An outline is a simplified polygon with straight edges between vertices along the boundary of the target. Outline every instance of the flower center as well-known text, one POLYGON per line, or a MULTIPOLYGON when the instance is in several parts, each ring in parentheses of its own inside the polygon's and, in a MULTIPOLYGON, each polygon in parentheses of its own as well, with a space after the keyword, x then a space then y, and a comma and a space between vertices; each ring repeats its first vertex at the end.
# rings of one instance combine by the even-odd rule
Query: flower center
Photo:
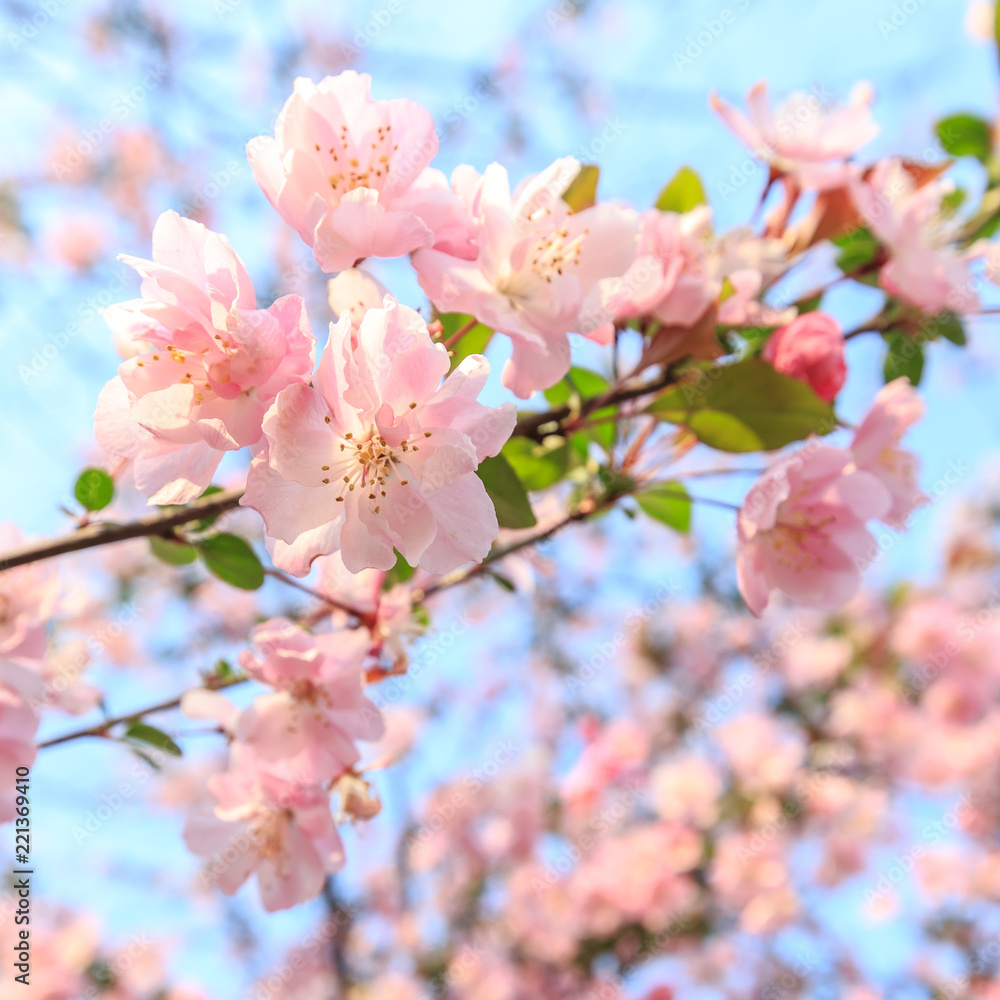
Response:
POLYGON ((362 144, 354 142, 347 125, 341 127, 339 138, 323 153, 321 145, 315 142, 314 147, 323 160, 330 159, 325 168, 331 170, 328 177, 334 204, 346 193, 360 187, 365 187, 380 190, 390 175, 390 155, 399 148, 397 143, 391 143, 391 124, 379 125, 373 139, 366 144, 368 148, 362 150, 362 144))
MULTIPOLYGON (((334 473, 321 478, 324 484, 337 484, 340 488, 335 499, 338 503, 345 501, 347 494, 358 489, 363 491, 374 514, 381 515, 381 502, 388 495, 384 486, 394 472, 402 486, 408 485, 409 480, 400 473, 400 463, 405 462, 404 453, 420 451, 418 446, 405 437, 398 446, 391 446, 375 426, 371 425, 365 435, 359 439, 350 431, 336 439, 334 461, 321 467, 323 473, 334 473)), ((425 431, 422 436, 429 439, 433 432, 425 431)), ((418 405, 414 402, 409 405, 412 410, 418 405)))

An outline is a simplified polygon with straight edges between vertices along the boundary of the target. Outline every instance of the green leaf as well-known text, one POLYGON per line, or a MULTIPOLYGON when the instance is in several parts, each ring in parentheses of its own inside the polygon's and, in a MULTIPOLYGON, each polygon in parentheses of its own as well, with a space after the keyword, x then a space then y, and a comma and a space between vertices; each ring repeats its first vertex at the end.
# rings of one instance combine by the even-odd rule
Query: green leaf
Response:
POLYGON ((922 345, 902 334, 893 333, 886 336, 888 347, 883 370, 885 382, 890 382, 902 376, 906 376, 914 386, 919 385, 924 367, 924 353, 922 345))
POLYGON ((575 178, 563 194, 561 199, 576 213, 594 205, 596 201, 596 194, 600 171, 600 167, 592 164, 584 164, 575 178))
POLYGON ((526 489, 530 491, 544 489, 559 481, 568 470, 570 454, 569 444, 562 438, 553 435, 540 444, 525 438, 518 437, 510 438, 501 451, 526 489))
POLYGON ((943 149, 952 156, 972 156, 985 163, 989 160, 992 149, 991 125, 983 119, 971 114, 956 114, 940 120, 934 128, 943 149))
POLYGON ((244 539, 232 534, 221 533, 199 541, 197 547, 204 563, 213 574, 224 581, 242 589, 253 590, 260 588, 264 581, 263 566, 254 551, 244 539))
POLYGON ((480 462, 477 473, 494 505, 499 526, 509 528, 528 528, 537 524, 524 486, 506 458, 502 454, 494 457, 489 457, 480 462))
MULTIPOLYGON (((200 532, 208 529, 218 520, 219 514, 216 514, 198 521, 194 526, 192 530, 200 532)), ((223 492, 222 488, 214 485, 209 485, 201 495, 199 499, 223 492)))
MULTIPOLYGON (((450 370, 454 370, 467 356, 484 353, 494 331, 484 324, 478 322, 450 348, 452 352, 450 370)), ((439 314, 438 318, 442 325, 442 338, 447 339, 453 336, 475 318, 470 315, 458 313, 439 314)))
POLYGON ((646 410, 663 420, 688 427, 703 443, 723 451, 738 452, 776 449, 814 433, 827 434, 836 428, 836 422, 832 407, 818 397, 807 384, 778 372, 769 365, 757 359, 750 359, 739 363, 708 368, 687 382, 671 387, 659 396, 646 410))
POLYGON ((942 313, 936 319, 938 335, 959 346, 965 346, 967 341, 963 323, 958 315, 951 313, 942 313))
POLYGON ((568 403, 574 392, 582 398, 589 398, 605 392, 610 387, 607 379, 595 372, 582 368, 573 366, 564 379, 544 391, 545 398, 554 408, 568 403))
POLYGON ((958 210, 966 200, 967 192, 963 187, 957 187, 943 196, 941 200, 941 210, 942 214, 948 217, 955 215, 958 210))
POLYGON ((88 468, 82 472, 76 482, 74 489, 74 495, 83 507, 89 511, 95 511, 100 510, 108 506, 114 497, 114 483, 108 473, 98 468, 88 468))
POLYGON ((669 482, 636 494, 635 499, 642 510, 649 516, 663 523, 678 532, 685 533, 689 532, 691 523, 691 501, 685 488, 680 482, 669 482))
POLYGON ((842 250, 836 260, 837 266, 845 273, 850 273, 873 260, 879 248, 878 241, 867 228, 861 227, 839 237, 834 238, 832 242, 842 250))
POLYGON ((661 191, 654 205, 659 211, 686 212, 702 204, 707 204, 708 200, 703 184, 698 174, 689 166, 682 166, 661 191))
POLYGON ((415 567, 410 566, 403 556, 394 548, 397 558, 395 565, 387 572, 382 586, 387 590, 410 579, 415 574, 415 567))
POLYGON ((151 551, 158 559, 172 566, 178 566, 193 563, 197 558, 198 553, 196 547, 157 536, 150 536, 149 540, 151 551))
POLYGON ((133 741, 147 744, 155 747, 160 750, 175 756, 183 756, 180 748, 168 734, 141 721, 135 721, 130 724, 124 735, 126 739, 133 741))

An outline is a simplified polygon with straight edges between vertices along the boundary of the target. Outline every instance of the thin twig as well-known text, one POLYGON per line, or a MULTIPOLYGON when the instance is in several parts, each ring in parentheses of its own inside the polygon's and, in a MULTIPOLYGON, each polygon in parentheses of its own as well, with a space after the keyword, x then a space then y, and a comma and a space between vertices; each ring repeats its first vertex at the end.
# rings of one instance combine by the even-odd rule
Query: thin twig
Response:
POLYGON ((105 522, 93 523, 60 539, 32 543, 0 556, 0 572, 19 566, 94 547, 101 546, 140 537, 156 536, 170 538, 174 536, 173 529, 191 522, 218 515, 237 506, 244 491, 239 489, 215 493, 193 501, 179 510, 171 509, 124 525, 105 522))
MULTIPOLYGON (((38 749, 53 746, 79 738, 89 737, 107 738, 110 729, 123 723, 132 722, 149 715, 177 708, 187 691, 180 695, 140 710, 104 720, 100 723, 90 727, 76 730, 38 744, 38 749)), ((201 689, 215 691, 245 683, 250 678, 245 674, 234 674, 233 676, 207 681, 201 689)), ((198 688, 188 690, 200 690, 198 688)))

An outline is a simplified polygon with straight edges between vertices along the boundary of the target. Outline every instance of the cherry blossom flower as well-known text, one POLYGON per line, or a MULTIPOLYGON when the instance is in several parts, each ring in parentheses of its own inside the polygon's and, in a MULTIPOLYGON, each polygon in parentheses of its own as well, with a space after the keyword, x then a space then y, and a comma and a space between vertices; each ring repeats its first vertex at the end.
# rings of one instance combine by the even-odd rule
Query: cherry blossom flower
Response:
POLYGON ((971 281, 967 263, 976 253, 962 254, 951 245, 956 235, 956 223, 942 215, 941 199, 955 188, 951 181, 939 179, 930 180, 921 187, 899 159, 891 158, 879 162, 866 178, 853 177, 850 187, 852 198, 867 226, 887 248, 890 258, 879 273, 880 282, 887 291, 902 298, 929 314, 947 309, 957 313, 976 309, 979 301, 971 281))
MULTIPOLYGON (((409 661, 408 641, 422 634, 426 629, 426 622, 414 614, 413 580, 398 584, 386 590, 383 586, 386 576, 385 571, 369 569, 356 573, 348 572, 339 551, 315 560, 313 568, 318 571, 318 588, 319 592, 366 616, 365 624, 369 631, 372 655, 388 661, 395 672, 404 672, 409 661)), ((335 628, 347 625, 344 611, 335 609, 331 615, 335 628)))
POLYGON ((366 257, 396 257, 433 243, 433 232, 419 215, 423 202, 428 202, 429 214, 436 218, 442 210, 440 189, 433 184, 425 186, 420 176, 439 149, 432 116, 422 106, 407 100, 375 100, 370 95, 371 77, 348 70, 316 83, 300 76, 275 125, 275 137, 261 136, 247 144, 247 154, 254 177, 273 206, 313 250, 318 265, 329 273, 343 271, 366 257))
POLYGON ((712 228, 712 214, 709 206, 699 206, 684 214, 651 210, 642 215, 642 232, 638 255, 624 275, 614 310, 616 321, 649 315, 666 326, 690 327, 703 317, 713 301, 718 304, 717 323, 736 327, 748 325, 771 326, 789 322, 796 316, 794 308, 778 310, 758 300, 766 281, 773 281, 787 268, 785 246, 777 239, 759 237, 744 226, 716 236, 712 228))
POLYGON ((654 209, 643 213, 640 244, 635 262, 630 266, 623 279, 625 294, 615 311, 616 320, 650 315, 665 325, 691 326, 698 321, 722 289, 711 280, 708 270, 707 254, 711 228, 711 210, 706 206, 699 206, 688 213, 662 212, 654 209))
POLYGON ((252 754, 239 744, 233 744, 231 769, 208 778, 208 787, 215 801, 214 809, 191 812, 185 821, 184 838, 189 850, 207 860, 205 877, 231 896, 256 871, 263 907, 269 912, 286 909, 317 896, 328 874, 338 871, 344 864, 344 850, 330 810, 329 794, 318 784, 296 782, 271 770, 258 768, 252 754))
POLYGON ((265 310, 257 310, 254 290, 243 264, 225 238, 171 211, 160 216, 153 233, 153 261, 121 257, 143 276, 142 298, 107 308, 103 313, 114 334, 144 343, 144 351, 119 365, 119 375, 102 390, 95 416, 95 435, 107 453, 134 460, 135 485, 153 504, 184 503, 200 495, 209 484, 224 452, 259 443, 262 417, 279 391, 291 383, 304 381, 313 368, 315 343, 300 296, 282 296, 265 310))
POLYGON ((749 491, 738 516, 739 553, 736 567, 740 591, 751 612, 761 615, 775 589, 797 603, 828 610, 838 607, 855 594, 861 585, 861 568, 868 563, 874 540, 864 525, 867 520, 886 516, 892 504, 888 489, 877 475, 856 468, 849 450, 815 444, 778 460, 749 491))
POLYGON ((250 635, 259 654, 244 649, 239 664, 251 676, 277 690, 259 697, 240 716, 235 729, 237 739, 251 747, 260 761, 282 761, 290 771, 310 781, 329 782, 361 759, 354 740, 378 740, 385 731, 379 710, 363 695, 363 666, 370 644, 366 630, 350 629, 313 636, 286 619, 277 618, 257 626, 250 635))
POLYGON ((873 406, 858 428, 851 446, 857 468, 877 476, 892 497, 892 506, 882 519, 892 527, 902 529, 913 510, 927 502, 918 485, 919 459, 912 453, 897 447, 906 430, 919 420, 924 410, 923 402, 906 378, 901 377, 885 385, 876 396, 873 406))
POLYGON ((835 398, 846 378, 847 370, 844 355, 844 337, 840 326, 834 318, 823 312, 815 311, 803 314, 774 333, 766 343, 761 357, 777 370, 810 385, 819 397, 829 402, 835 398))
POLYGON ((388 291, 380 282, 366 271, 358 267, 342 271, 328 282, 328 301, 334 316, 338 319, 345 312, 350 313, 353 330, 357 330, 366 312, 370 309, 381 308, 388 291))
POLYGON ((580 170, 579 161, 567 156, 511 191, 506 169, 492 163, 481 176, 470 168, 460 168, 452 178, 453 186, 475 222, 477 255, 470 260, 436 247, 417 251, 412 258, 422 289, 441 312, 465 312, 512 338, 513 354, 503 370, 502 383, 523 399, 557 382, 570 369, 569 331, 596 336, 614 315, 615 298, 622 290, 622 276, 636 256, 640 221, 633 210, 607 202, 573 214, 561 197, 580 170))
POLYGON ((794 93, 774 112, 768 104, 766 81, 759 81, 747 94, 748 116, 726 101, 712 94, 711 106, 753 154, 779 173, 792 175, 800 187, 819 190, 843 186, 849 178, 847 159, 877 135, 878 129, 869 109, 875 93, 868 83, 859 83, 853 88, 847 106, 826 108, 816 94, 794 93))
POLYGON ((510 434, 515 420, 513 403, 492 410, 475 401, 490 369, 483 356, 469 356, 442 382, 450 367, 445 347, 433 344, 419 314, 387 298, 383 309, 369 310, 357 333, 355 347, 347 313, 333 327, 317 372, 314 387, 293 385, 279 395, 263 422, 268 448, 253 462, 243 503, 261 513, 269 535, 279 542, 271 549, 277 566, 303 576, 314 558, 338 549, 349 572, 394 567, 396 548, 409 563, 439 574, 486 555, 498 529, 493 505, 475 471, 481 459, 497 453, 510 434))

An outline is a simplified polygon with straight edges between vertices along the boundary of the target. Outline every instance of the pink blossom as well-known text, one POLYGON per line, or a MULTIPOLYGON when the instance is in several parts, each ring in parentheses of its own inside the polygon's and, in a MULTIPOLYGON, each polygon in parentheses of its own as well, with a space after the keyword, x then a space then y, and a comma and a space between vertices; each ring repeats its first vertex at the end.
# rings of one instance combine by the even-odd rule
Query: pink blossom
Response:
POLYGON ((789 324, 777 330, 767 341, 762 355, 776 370, 806 383, 824 400, 832 402, 843 385, 847 372, 844 356, 844 337, 840 326, 834 318, 823 312, 815 311, 801 314, 789 324))
POLYGON ((294 382, 303 382, 312 370, 315 344, 300 296, 283 296, 265 310, 257 310, 254 290, 243 264, 225 238, 171 211, 160 216, 153 233, 153 261, 121 257, 143 275, 142 298, 110 307, 103 312, 114 334, 144 344, 144 351, 119 365, 119 376, 104 386, 95 415, 95 431, 99 445, 110 454, 134 459, 135 486, 154 504, 184 503, 198 496, 210 483, 223 453, 260 442, 262 417, 279 391, 294 382))
POLYGON ((702 828, 710 827, 718 820, 719 802, 723 789, 723 782, 718 767, 704 757, 691 753, 683 753, 672 757, 658 766, 650 776, 650 787, 654 808, 661 818, 677 822, 689 823, 702 828))
POLYGON ((351 268, 342 272, 328 281, 328 301, 334 316, 338 319, 345 312, 350 313, 353 330, 357 330, 366 312, 370 309, 381 308, 388 291, 376 278, 363 269, 351 268))
POLYGON ((594 736, 563 783, 562 794, 571 807, 578 810, 592 808, 605 788, 630 774, 634 774, 645 761, 649 752, 649 737, 639 724, 630 719, 621 719, 611 723, 594 736))
MULTIPOLYGON (((45 624, 55 611, 58 598, 58 578, 47 563, 30 563, 23 566, 0 572, 0 656, 12 656, 40 659, 45 655, 46 641, 45 624)), ((0 522, 0 551, 6 552, 17 548, 25 542, 16 525, 0 522)))
POLYGON ((247 154, 254 177, 273 206, 311 248, 322 270, 337 273, 368 257, 396 257, 433 243, 432 229, 419 217, 424 205, 436 220, 446 209, 434 184, 425 187, 421 175, 439 148, 431 115, 423 107, 407 100, 374 100, 370 95, 371 77, 348 70, 315 83, 300 76, 275 125, 275 137, 261 136, 247 144, 247 154))
POLYGON ((623 279, 625 295, 615 311, 615 319, 627 319, 650 315, 665 325, 693 326, 718 295, 721 287, 711 279, 708 268, 708 238, 711 231, 711 210, 704 205, 684 214, 651 210, 642 214, 640 244, 635 262, 630 266, 623 279))
POLYGON ((277 618, 257 626, 250 635, 260 655, 244 650, 239 663, 249 675, 277 690, 259 697, 241 715, 236 725, 236 738, 250 747, 261 761, 281 761, 294 773, 310 781, 329 782, 361 759, 354 740, 378 740, 385 731, 379 710, 365 696, 363 688, 363 665, 368 652, 369 636, 360 628, 313 636, 286 619, 277 618))
POLYGON ((807 448, 778 460, 749 491, 738 516, 739 549, 737 570, 740 592, 753 614, 762 614, 774 589, 798 603, 829 610, 838 607, 859 591, 862 569, 870 560, 874 540, 864 526, 867 520, 884 516, 892 506, 889 491, 878 476, 854 467, 851 451, 811 443, 807 448))
POLYGON ((799 768, 804 762, 806 748, 800 731, 761 713, 748 713, 719 728, 718 741, 742 787, 753 793, 768 792, 784 792, 789 788, 799 768))
POLYGON ((330 810, 329 794, 318 784, 294 782, 271 771, 257 768, 247 748, 234 744, 231 770, 208 778, 208 787, 215 801, 214 809, 192 812, 185 821, 184 838, 189 850, 206 859, 206 876, 230 896, 256 871, 264 909, 270 912, 291 907, 319 895, 327 875, 340 869, 344 862, 343 847, 330 810))
POLYGON ((384 309, 369 310, 354 340, 347 313, 333 327, 317 372, 315 386, 293 385, 280 394, 263 422, 268 449, 253 462, 243 503, 261 513, 269 535, 277 541, 272 550, 277 566, 303 576, 315 557, 339 549, 348 570, 391 569, 396 563, 395 547, 410 563, 439 574, 486 555, 498 529, 493 505, 475 471, 481 459, 497 453, 510 434, 515 420, 513 403, 492 410, 475 401, 490 368, 483 356, 469 356, 441 383, 450 365, 445 347, 433 344, 419 314, 386 298, 384 309))
POLYGON ((890 527, 902 528, 914 509, 928 501, 918 487, 919 459, 911 453, 897 446, 907 429, 919 420, 924 410, 923 402, 906 378, 901 377, 885 385, 876 396, 873 406, 858 428, 851 446, 857 468, 877 477, 892 496, 891 508, 882 518, 890 527))
MULTIPOLYGON (((389 662, 393 671, 404 672, 409 661, 408 641, 425 632, 426 626, 414 613, 413 579, 384 590, 385 572, 374 568, 351 574, 345 566, 340 552, 335 552, 315 560, 313 567, 319 571, 318 591, 367 617, 365 624, 369 631, 371 644, 371 654, 389 662)), ((335 627, 341 627, 346 624, 344 611, 335 609, 331 616, 335 627)))
POLYGON ((975 254, 960 254, 952 245, 956 232, 956 223, 944 217, 941 210, 942 197, 955 189, 950 181, 936 179, 919 186, 900 160, 891 158, 879 162, 865 180, 855 176, 850 185, 852 198, 865 223, 887 248, 891 259, 880 270, 880 282, 889 293, 902 298, 929 314, 946 310, 965 312, 977 308, 979 300, 971 282, 967 261, 975 254))
POLYGON ((846 106, 827 108, 815 94, 794 93, 773 113, 768 103, 766 81, 760 81, 752 87, 747 96, 748 116, 713 93, 710 103, 729 128, 743 141, 753 154, 780 173, 793 175, 797 183, 803 188, 824 189, 842 186, 848 179, 847 159, 877 135, 878 127, 871 116, 870 107, 874 94, 869 84, 861 83, 855 86, 846 106))
POLYGON ((635 257, 638 246, 639 219, 633 210, 613 204, 600 204, 574 214, 561 197, 580 170, 579 162, 567 156, 524 182, 511 194, 506 169, 492 163, 481 176, 467 166, 456 171, 451 182, 475 223, 476 256, 469 259, 438 247, 419 250, 412 258, 422 289, 441 312, 465 312, 513 339, 513 354, 503 370, 502 383, 522 398, 556 383, 570 367, 569 331, 596 337, 613 317, 623 275, 635 257))

